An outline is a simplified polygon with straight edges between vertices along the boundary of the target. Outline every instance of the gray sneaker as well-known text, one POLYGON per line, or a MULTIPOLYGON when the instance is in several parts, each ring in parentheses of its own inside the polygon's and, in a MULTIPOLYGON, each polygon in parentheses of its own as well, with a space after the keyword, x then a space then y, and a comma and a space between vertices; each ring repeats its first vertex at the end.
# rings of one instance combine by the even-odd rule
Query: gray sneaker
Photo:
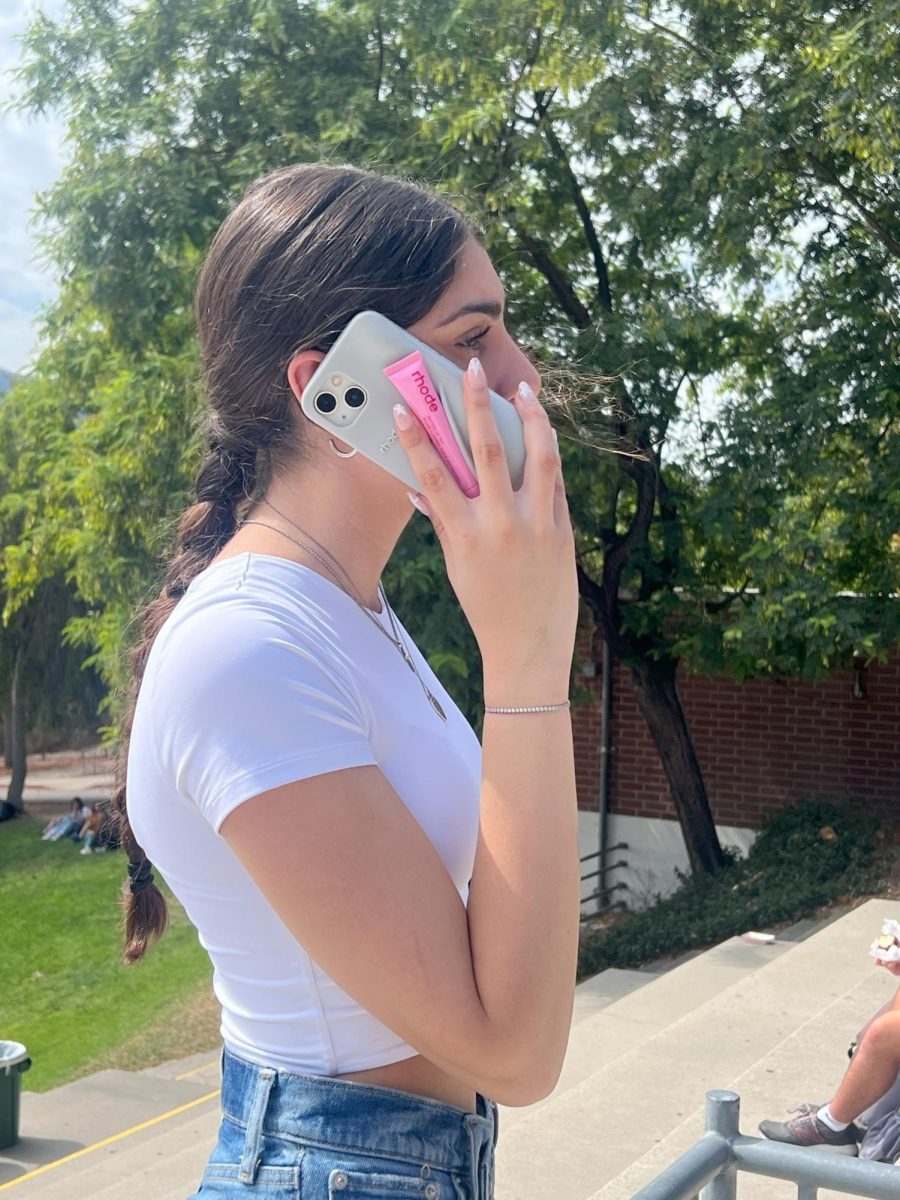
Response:
POLYGON ((785 1123, 766 1120, 759 1123, 759 1131, 770 1140, 802 1146, 855 1146, 862 1137, 855 1124, 850 1123, 845 1130, 838 1132, 831 1129, 818 1119, 817 1113, 821 1105, 804 1104, 794 1111, 798 1114, 785 1123))

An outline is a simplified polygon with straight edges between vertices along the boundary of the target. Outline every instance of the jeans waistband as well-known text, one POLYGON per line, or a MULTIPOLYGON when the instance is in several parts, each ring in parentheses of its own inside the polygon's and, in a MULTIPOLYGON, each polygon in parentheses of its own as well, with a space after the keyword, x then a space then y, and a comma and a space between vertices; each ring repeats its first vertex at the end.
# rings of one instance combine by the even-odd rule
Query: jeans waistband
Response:
POLYGON ((490 1167, 498 1132, 496 1104, 480 1093, 476 1093, 476 1113, 409 1092, 325 1076, 294 1074, 247 1061, 223 1050, 221 1102, 225 1114, 247 1128, 245 1159, 249 1170, 254 1166, 262 1133, 295 1139, 298 1143, 428 1163, 439 1168, 470 1174, 474 1182, 490 1167))

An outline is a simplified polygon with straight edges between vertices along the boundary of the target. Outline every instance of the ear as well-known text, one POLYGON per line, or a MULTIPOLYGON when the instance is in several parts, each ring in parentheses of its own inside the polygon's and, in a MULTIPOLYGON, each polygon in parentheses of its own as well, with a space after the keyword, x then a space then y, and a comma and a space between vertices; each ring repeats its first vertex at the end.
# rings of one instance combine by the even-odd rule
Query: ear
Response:
POLYGON ((287 369, 287 380, 298 403, 305 388, 324 356, 322 352, 310 349, 299 352, 292 359, 287 369))

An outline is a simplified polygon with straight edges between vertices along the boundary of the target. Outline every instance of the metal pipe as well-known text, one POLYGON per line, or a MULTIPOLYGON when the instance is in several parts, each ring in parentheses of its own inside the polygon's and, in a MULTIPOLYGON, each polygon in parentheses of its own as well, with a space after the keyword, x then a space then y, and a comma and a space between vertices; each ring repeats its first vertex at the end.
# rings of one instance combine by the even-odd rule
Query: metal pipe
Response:
POLYGON ((604 638, 602 643, 601 666, 600 757, 599 793, 598 797, 599 825, 600 885, 601 891, 605 888, 607 876, 606 858, 608 838, 609 772, 610 748, 611 676, 611 657, 607 640, 604 638))
MULTIPOLYGON (((602 869, 586 874, 581 877, 583 882, 602 874, 602 869)), ((599 889, 602 891, 612 890, 616 888, 623 888, 627 886, 623 881, 622 882, 599 889)), ((627 860, 621 860, 618 862, 610 865, 609 869, 614 869, 627 866, 627 860)))
MULTIPOLYGON (((619 850, 624 850, 629 848, 628 842, 620 842, 606 848, 606 854, 615 852, 619 850)), ((601 856, 599 850, 590 853, 581 857, 580 861, 583 863, 601 856)))
POLYGON ((835 1155, 823 1155, 812 1151, 808 1148, 740 1136, 731 1141, 738 1169, 752 1173, 790 1181, 808 1187, 824 1187, 852 1195, 869 1197, 873 1200, 900 1200, 900 1171, 892 1164, 835 1155))
MULTIPOLYGON (((719 1090, 711 1090, 706 1093, 705 1106, 705 1126, 707 1134, 716 1134, 730 1144, 732 1139, 739 1135, 740 1103, 739 1095, 731 1091, 719 1090)), ((701 1200, 736 1200, 736 1172, 732 1162, 705 1186, 701 1200)))
POLYGON ((730 1158, 730 1148, 728 1142, 717 1134, 707 1134, 651 1182, 633 1196, 633 1200, 692 1200, 702 1188, 720 1172, 730 1158))
POLYGON ((696 1192, 703 1187, 702 1200, 733 1200, 736 1194, 736 1174, 740 1171, 792 1182, 798 1186, 798 1200, 815 1200, 821 1188, 876 1200, 900 1200, 900 1172, 894 1164, 812 1152, 809 1148, 779 1143, 742 1135, 738 1132, 740 1100, 735 1093, 727 1091, 709 1091, 706 1097, 706 1132, 701 1140, 634 1196, 631 1200, 696 1200, 696 1192))

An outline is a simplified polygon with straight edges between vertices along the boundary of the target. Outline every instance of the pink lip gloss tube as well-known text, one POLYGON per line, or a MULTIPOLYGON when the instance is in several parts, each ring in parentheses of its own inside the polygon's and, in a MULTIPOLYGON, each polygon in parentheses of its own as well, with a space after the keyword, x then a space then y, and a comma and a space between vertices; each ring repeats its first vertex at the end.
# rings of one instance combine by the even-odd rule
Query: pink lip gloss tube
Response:
POLYGON ((409 407, 423 424, 433 444, 465 495, 471 499, 480 495, 480 489, 476 478, 464 458, 450 425, 442 402, 431 380, 422 354, 416 351, 384 369, 384 373, 397 389, 409 407))

